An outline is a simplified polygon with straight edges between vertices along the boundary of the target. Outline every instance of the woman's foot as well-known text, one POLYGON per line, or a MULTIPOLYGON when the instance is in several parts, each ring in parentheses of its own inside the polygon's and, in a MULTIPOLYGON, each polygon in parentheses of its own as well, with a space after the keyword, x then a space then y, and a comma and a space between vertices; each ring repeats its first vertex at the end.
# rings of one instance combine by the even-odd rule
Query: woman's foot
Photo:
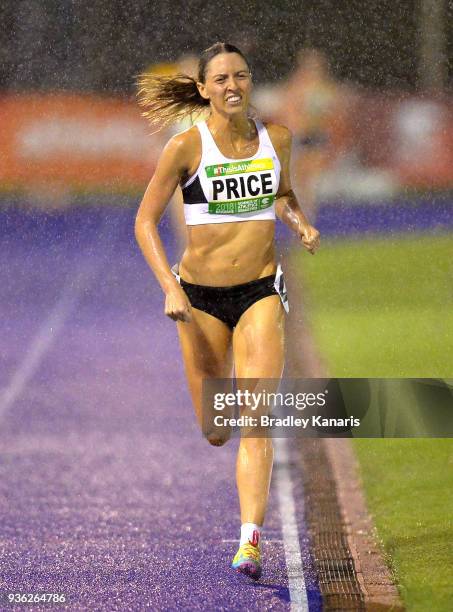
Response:
POLYGON ((254 530, 252 540, 249 540, 240 546, 232 562, 232 567, 238 571, 256 580, 260 578, 262 572, 261 563, 261 557, 259 545, 259 532, 254 530))

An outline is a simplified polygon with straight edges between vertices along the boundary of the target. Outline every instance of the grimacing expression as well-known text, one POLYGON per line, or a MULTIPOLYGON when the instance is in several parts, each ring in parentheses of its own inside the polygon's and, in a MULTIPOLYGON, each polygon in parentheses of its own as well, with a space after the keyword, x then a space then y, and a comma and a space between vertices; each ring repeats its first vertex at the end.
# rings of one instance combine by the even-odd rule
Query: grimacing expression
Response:
POLYGON ((211 104, 217 111, 231 115, 243 112, 248 108, 250 95, 252 85, 251 74, 246 62, 238 53, 220 53, 212 58, 209 62, 206 68, 205 83, 197 83, 202 98, 209 99, 211 104))

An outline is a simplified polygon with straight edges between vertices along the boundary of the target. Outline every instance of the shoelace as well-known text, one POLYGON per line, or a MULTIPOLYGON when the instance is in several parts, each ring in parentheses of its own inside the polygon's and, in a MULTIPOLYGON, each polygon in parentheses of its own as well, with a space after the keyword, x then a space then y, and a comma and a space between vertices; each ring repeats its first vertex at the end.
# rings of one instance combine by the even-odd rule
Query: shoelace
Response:
POLYGON ((243 551, 243 552, 247 557, 251 557, 253 560, 258 561, 260 556, 259 548, 252 545, 253 544, 246 543, 241 547, 243 551))

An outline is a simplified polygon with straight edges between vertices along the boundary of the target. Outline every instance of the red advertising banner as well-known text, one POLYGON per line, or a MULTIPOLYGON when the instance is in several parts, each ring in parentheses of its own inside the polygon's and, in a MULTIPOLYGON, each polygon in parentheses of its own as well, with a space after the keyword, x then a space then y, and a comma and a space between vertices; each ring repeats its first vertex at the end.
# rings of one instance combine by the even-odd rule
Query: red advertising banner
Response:
POLYGON ((137 189, 142 190, 152 175, 156 160, 162 146, 162 137, 149 135, 149 128, 134 100, 130 101, 101 96, 59 93, 49 94, 8 95, 0 97, 0 138, 1 144, 0 167, 0 188, 5 189, 27 188, 32 190, 34 186, 58 184, 67 188, 86 191, 99 190, 120 191, 137 189))
POLYGON ((351 126, 354 140, 362 160, 368 167, 377 167, 389 169, 394 175, 401 187, 408 187, 424 189, 445 189, 453 187, 453 99, 438 99, 421 96, 370 93, 358 97, 351 126))
MULTIPOLYGON (((153 173, 160 151, 171 134, 166 130, 150 136, 151 129, 141 114, 135 99, 128 99, 59 92, 51 94, 11 94, 0 96, 0 191, 57 189, 79 192, 143 192, 153 173)), ((389 170, 399 188, 445 189, 453 187, 453 101, 448 99, 438 100, 415 96, 364 92, 354 94, 341 113, 336 114, 329 133, 333 159, 352 150, 363 167, 389 170)))

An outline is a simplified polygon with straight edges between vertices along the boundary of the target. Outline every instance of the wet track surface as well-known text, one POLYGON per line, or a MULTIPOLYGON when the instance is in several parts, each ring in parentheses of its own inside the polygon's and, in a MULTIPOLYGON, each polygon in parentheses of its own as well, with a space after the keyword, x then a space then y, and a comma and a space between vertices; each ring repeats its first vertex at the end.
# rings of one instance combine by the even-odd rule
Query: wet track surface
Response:
MULTIPOLYGON (((2 289, 0 400, 1 591, 19 593, 65 593, 69 610, 286 610, 291 608, 279 505, 273 482, 263 544, 264 564, 263 577, 257 584, 233 572, 229 566, 236 549, 239 530, 239 508, 234 484, 236 439, 221 449, 210 447, 201 437, 194 418, 184 378, 174 323, 163 315, 163 295, 133 241, 133 210, 112 208, 46 214, 8 209, 1 237, 2 255, 0 282, 2 289)), ((291 469, 309 610, 319 610, 317 587, 311 571, 303 520, 303 500, 297 463, 291 469)), ((36 610, 49 608, 35 604, 26 608, 36 610)), ((1 609, 15 609, 3 602, 1 609)))

